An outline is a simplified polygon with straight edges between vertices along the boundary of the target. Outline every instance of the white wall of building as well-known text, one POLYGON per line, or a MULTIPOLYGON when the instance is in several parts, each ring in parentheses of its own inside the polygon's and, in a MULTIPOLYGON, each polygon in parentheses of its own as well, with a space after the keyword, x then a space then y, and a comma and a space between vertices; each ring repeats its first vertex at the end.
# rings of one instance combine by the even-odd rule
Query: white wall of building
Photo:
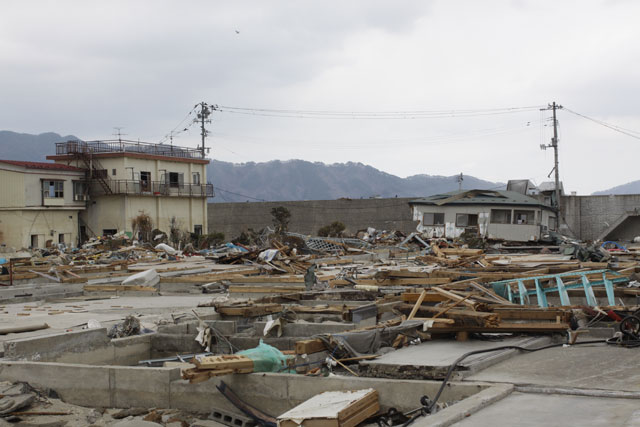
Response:
POLYGON ((539 240, 541 232, 541 227, 549 227, 549 218, 555 216, 551 211, 539 207, 500 205, 419 205, 412 205, 413 219, 419 222, 416 230, 430 237, 438 237, 457 238, 464 232, 465 228, 456 225, 456 214, 467 214, 478 215, 478 228, 481 235, 491 239, 501 239, 525 242, 539 240), (506 224, 491 223, 491 209, 511 210, 511 224, 506 224), (534 213, 533 224, 514 224, 515 211, 530 211, 534 213), (444 224, 439 225, 423 224, 424 213, 444 213, 444 224))
POLYGON ((0 243, 15 248, 26 248, 31 246, 33 235, 38 247, 45 247, 46 242, 57 243, 61 241, 71 245, 76 245, 78 241, 78 211, 85 209, 85 203, 80 201, 74 201, 73 188, 73 181, 80 180, 85 176, 83 172, 32 169, 0 162, 0 243), (63 197, 54 201, 54 205, 48 205, 43 199, 42 180, 63 181, 63 197))

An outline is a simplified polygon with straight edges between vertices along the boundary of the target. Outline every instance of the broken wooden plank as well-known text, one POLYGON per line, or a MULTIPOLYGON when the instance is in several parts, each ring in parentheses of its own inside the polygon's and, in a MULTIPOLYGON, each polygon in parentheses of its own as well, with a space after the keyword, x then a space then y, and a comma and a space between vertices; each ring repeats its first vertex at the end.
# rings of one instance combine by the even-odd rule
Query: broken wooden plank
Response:
POLYGON ((324 341, 317 339, 309 339, 307 340, 303 340, 295 342, 295 350, 296 354, 310 354, 315 353, 326 350, 326 347, 324 341))

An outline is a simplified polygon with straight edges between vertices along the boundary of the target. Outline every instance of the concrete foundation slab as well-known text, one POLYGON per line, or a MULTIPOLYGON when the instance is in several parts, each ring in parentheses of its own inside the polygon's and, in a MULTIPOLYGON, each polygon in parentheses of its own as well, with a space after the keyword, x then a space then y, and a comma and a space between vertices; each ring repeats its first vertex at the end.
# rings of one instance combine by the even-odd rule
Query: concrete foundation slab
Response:
POLYGON ((567 387, 624 391, 640 391, 640 371, 638 367, 638 349, 631 349, 601 344, 553 348, 532 353, 522 354, 488 368, 466 379, 472 380, 567 387))
POLYGON ((640 400, 632 399, 621 399, 554 395, 528 394, 515 392, 505 398, 485 408, 465 419, 453 425, 462 427, 467 426, 481 427, 510 426, 516 427, 563 426, 578 425, 582 427, 619 426, 635 426, 640 425, 640 400))
MULTIPOLYGON (((551 339, 546 337, 509 338, 499 341, 488 341, 472 340, 460 342, 451 340, 435 340, 413 346, 409 346, 383 355, 375 360, 361 362, 361 366, 365 369, 367 375, 379 377, 439 379, 443 378, 451 364, 462 355, 471 351, 493 348, 509 345, 515 345, 529 348, 542 346, 550 343, 551 339)), ((456 373, 458 377, 467 375, 519 354, 517 350, 502 350, 494 352, 475 355, 469 357, 462 362, 456 373)))

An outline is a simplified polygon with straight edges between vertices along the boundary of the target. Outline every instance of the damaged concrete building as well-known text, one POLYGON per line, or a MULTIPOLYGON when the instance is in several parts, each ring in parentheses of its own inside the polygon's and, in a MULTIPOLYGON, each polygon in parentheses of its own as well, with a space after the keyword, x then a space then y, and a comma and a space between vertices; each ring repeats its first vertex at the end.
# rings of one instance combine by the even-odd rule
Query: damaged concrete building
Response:
POLYGON ((551 230, 556 230, 556 216, 552 208, 536 199, 514 191, 480 190, 462 190, 410 201, 414 221, 418 221, 417 230, 430 237, 458 238, 467 230, 489 239, 525 242, 539 240, 542 234, 551 230))

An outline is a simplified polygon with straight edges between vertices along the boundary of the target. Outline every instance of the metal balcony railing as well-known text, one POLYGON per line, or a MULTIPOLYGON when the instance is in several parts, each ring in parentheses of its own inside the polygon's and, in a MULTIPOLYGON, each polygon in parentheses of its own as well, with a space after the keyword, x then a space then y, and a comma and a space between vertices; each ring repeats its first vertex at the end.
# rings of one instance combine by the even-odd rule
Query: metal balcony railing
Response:
POLYGON ((147 196, 161 196, 165 197, 169 196, 182 197, 214 197, 214 192, 213 185, 209 183, 205 184, 188 184, 168 183, 160 181, 120 180, 112 180, 108 182, 110 192, 108 192, 97 182, 92 181, 91 186, 91 194, 101 195, 108 194, 121 194, 147 196))
POLYGON ((175 146, 171 145, 150 143, 126 140, 104 140, 100 141, 71 141, 56 143, 56 155, 98 154, 99 153, 121 153, 119 152, 146 154, 161 156, 194 159, 204 159, 201 150, 194 148, 175 146))

